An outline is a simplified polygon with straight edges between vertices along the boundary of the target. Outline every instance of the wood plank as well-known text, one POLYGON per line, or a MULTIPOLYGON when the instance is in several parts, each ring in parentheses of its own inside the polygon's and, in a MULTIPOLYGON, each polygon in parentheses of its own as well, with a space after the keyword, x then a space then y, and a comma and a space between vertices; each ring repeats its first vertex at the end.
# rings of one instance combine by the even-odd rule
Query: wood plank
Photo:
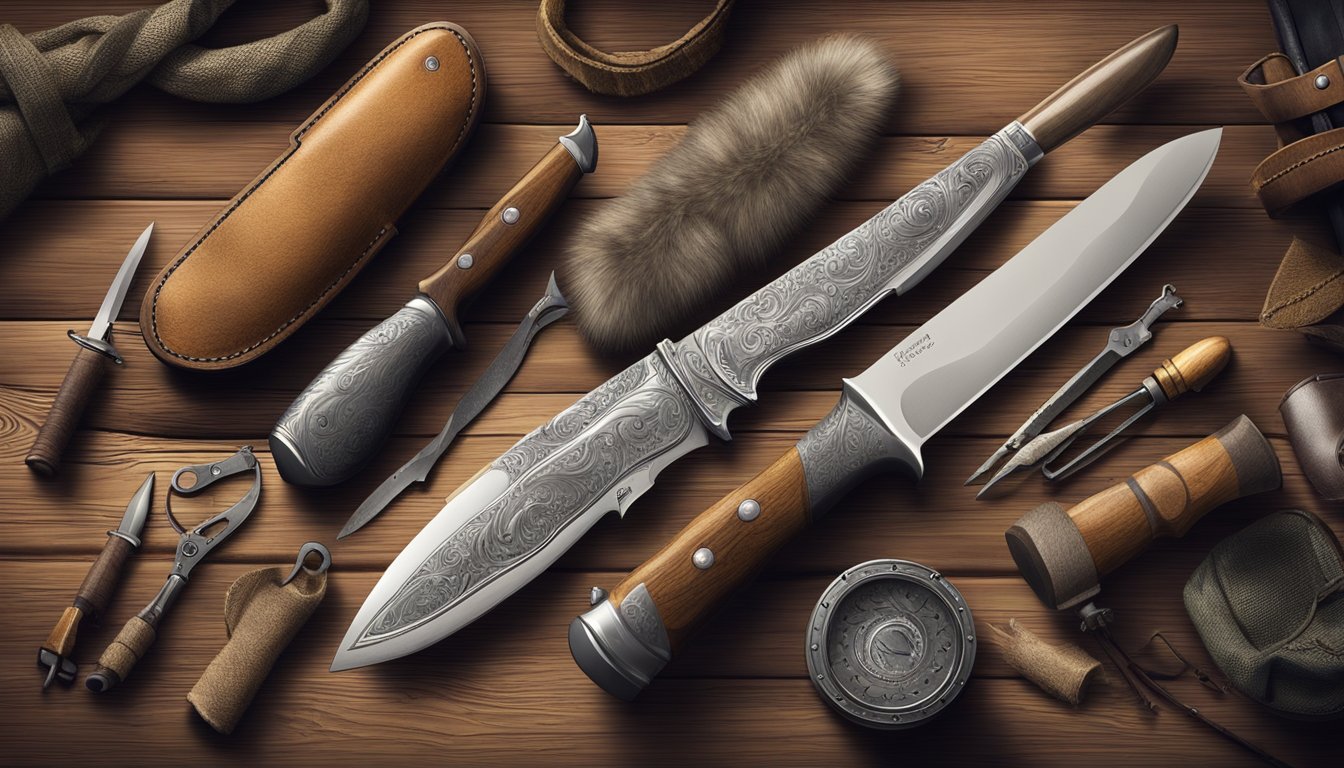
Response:
MULTIPOLYGON (((884 764, 895 749, 919 750, 923 763, 963 764, 990 741, 999 760, 1046 765, 1106 764, 1117 753, 1129 759, 1217 761, 1221 765, 1252 764, 1236 748, 1169 709, 1156 716, 1143 713, 1113 671, 1078 711, 1063 705, 1009 674, 988 642, 978 652, 976 677, 956 704, 930 725, 898 736, 861 730, 830 713, 803 678, 799 629, 820 580, 755 585, 747 596, 748 614, 725 622, 734 629, 697 638, 705 650, 680 661, 633 704, 622 705, 592 685, 571 662, 563 633, 594 574, 563 574, 531 585, 514 601, 447 641, 407 659, 332 676, 325 670, 346 621, 377 574, 344 569, 337 560, 327 601, 283 657, 233 738, 218 738, 191 714, 182 698, 225 638, 218 605, 227 584, 246 568, 215 563, 201 569, 150 653, 122 687, 101 697, 81 689, 39 691, 37 672, 25 664, 6 665, 1 675, 12 708, 0 728, 10 761, 19 764, 85 759, 95 750, 101 759, 143 765, 180 765, 182 745, 195 745, 194 762, 337 763, 373 748, 404 761, 462 761, 478 764, 512 763, 522 755, 564 765, 695 760, 702 764, 767 760, 772 764, 807 764, 818 754, 856 755, 852 762, 884 764), (765 673, 760 679, 700 679, 746 660, 765 673), (44 725, 54 715, 67 725, 63 738, 53 741, 44 725), (771 608, 787 588, 790 608, 765 616, 756 608, 771 608), (954 738, 974 726, 977 739, 954 738)), ((1213 698, 1190 679, 1171 685, 1214 717, 1239 731, 1254 731, 1257 742, 1299 765, 1326 765, 1335 748, 1330 729, 1268 716, 1240 697, 1213 698)), ((1065 617, 1043 616, 1021 583, 970 577, 958 581, 983 623, 1032 614, 1028 625, 1053 641, 1072 637, 1065 617)), ((3 559, 0 568, 8 584, 18 577, 33 583, 32 604, 55 608, 65 602, 85 563, 66 561, 47 563, 3 559)), ((115 620, 85 636, 77 654, 84 672, 125 615, 157 586, 162 564, 137 556, 114 606, 115 620)), ((8 659, 24 658, 55 618, 38 610, 22 612, 0 627, 0 649, 8 659)), ((1121 642, 1138 643, 1147 632, 1146 621, 1184 623, 1178 602, 1169 598, 1160 607, 1142 605, 1141 619, 1122 626, 1121 642)), ((1203 658, 1186 625, 1173 632, 1183 649, 1203 658)))
MULTIPOLYGON (((140 299, 158 272, 217 210, 213 202, 149 201, 34 201, 5 225, 6 257, 0 259, 0 319, 92 319, 127 249, 149 220, 157 225, 120 317, 129 322, 138 318, 140 299)), ((1181 214, 1141 259, 1081 314, 1086 322, 1129 323, 1156 296, 1162 283, 1171 281, 1187 300, 1178 316, 1198 320, 1256 320, 1268 286, 1295 231, 1323 243, 1327 237, 1323 221, 1275 221, 1252 211, 1192 208, 1181 214)), ((479 222, 479 211, 423 210, 412 213, 384 251, 318 319, 361 319, 369 326, 393 313, 414 294, 416 282, 438 269, 479 222)), ((866 322, 921 323, 1008 259, 1073 207, 1071 202, 1006 202, 919 288, 866 314, 866 322)), ((558 270, 565 285, 565 249, 576 225, 603 205, 598 201, 574 200, 462 314, 465 321, 516 323, 536 301, 551 270, 558 270)), ((872 215, 879 207, 875 203, 841 202, 831 204, 769 263, 769 278, 818 251, 872 215)), ((686 332, 764 284, 765 276, 753 271, 728 286, 683 328, 686 332)))
MULTIPOLYGON (((1092 63, 1144 32, 1173 21, 1182 24, 1180 44, 1171 64, 1153 86, 1107 119, 1123 123, 1261 123, 1261 119, 1235 84, 1236 75, 1275 46, 1266 9, 1258 0, 1195 0, 1176 6, 1139 0, 1116 0, 1100 11, 1089 0, 1063 0, 1026 14, 1018 4, 987 0, 910 0, 900 3, 860 2, 837 14, 826 0, 787 3, 741 2, 733 13, 724 49, 705 70, 653 96, 631 100, 592 95, 568 79, 540 50, 535 35, 535 1, 462 0, 447 8, 430 0, 409 0, 398 3, 374 3, 367 28, 327 70, 290 93, 254 107, 193 104, 141 87, 131 93, 117 113, 189 127, 200 122, 230 122, 262 112, 291 125, 303 119, 388 42, 417 25, 445 17, 470 29, 487 63, 490 91, 483 117, 492 122, 564 124, 583 111, 598 124, 684 123, 716 102, 751 73, 793 47, 827 32, 853 31, 875 37, 902 69, 904 91, 887 129, 906 134, 992 133, 1092 63)), ((620 0, 575 4, 571 24, 580 35, 611 50, 666 43, 682 35, 709 4, 652 4, 637 14, 622 13, 620 0)), ((316 4, 267 4, 254 0, 229 13, 206 40, 231 44, 282 30, 314 14, 316 4), (298 6, 276 12, 272 6, 298 6)), ((26 33, 85 15, 128 12, 143 5, 137 0, 72 0, 60 3, 17 0, 6 4, 7 19, 26 33)))
MULTIPOLYGON (((58 174, 36 192, 37 198, 229 199, 287 149, 294 124, 273 122, 224 122, 203 124, 188 132, 175 124, 141 120, 111 123, 93 146, 68 172, 58 174)), ((573 124, 553 125, 483 125, 458 163, 429 187, 419 202, 421 208, 490 208, 573 124)), ((1102 125, 1087 131, 1043 159, 1011 194, 1013 199, 1075 199, 1085 197, 1131 162, 1156 146, 1214 125, 1186 126, 1102 125)), ((983 141, 984 135, 915 136, 882 137, 836 196, 842 200, 887 201, 895 199, 983 141)), ((596 126, 600 149, 599 168, 574 189, 574 197, 605 198, 620 196, 665 153, 681 141, 687 128, 679 125, 600 125, 596 126)), ((1227 126, 1212 173, 1194 199, 1196 205, 1260 209, 1248 181, 1254 167, 1278 146, 1271 126, 1227 126)))

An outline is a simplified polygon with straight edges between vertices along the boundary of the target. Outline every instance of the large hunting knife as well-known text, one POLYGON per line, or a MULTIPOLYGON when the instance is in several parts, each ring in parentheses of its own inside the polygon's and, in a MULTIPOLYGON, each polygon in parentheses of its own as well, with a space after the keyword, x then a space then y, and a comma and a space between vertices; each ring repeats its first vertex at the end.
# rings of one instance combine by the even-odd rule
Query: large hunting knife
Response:
MULTIPOLYGON (((361 469, 383 445, 414 386, 434 362, 448 349, 463 347, 466 342, 456 318, 458 309, 475 294, 557 209, 580 178, 596 168, 598 144, 585 115, 573 132, 559 138, 555 146, 489 210, 470 237, 442 268, 419 283, 419 293, 391 317, 374 327, 333 360, 288 407, 271 432, 270 444, 277 469, 285 481, 303 486, 326 486, 346 481, 361 469)), ((512 361, 515 370, 527 348, 522 346, 512 361)), ((508 376, 491 380, 502 387, 508 376)), ((498 392, 489 392, 486 402, 498 392)))
POLYGON ((693 520, 675 539, 628 576, 609 596, 598 588, 592 592, 594 607, 570 624, 570 647, 579 666, 606 691, 625 699, 633 698, 683 645, 693 628, 757 571, 773 552, 829 509, 861 481, 880 472, 903 468, 918 479, 923 473, 922 445, 1060 328, 1141 254, 1193 196, 1211 167, 1219 145, 1221 128, 1182 137, 1153 151, 1129 166, 1002 266, 890 350, 859 376, 845 380, 839 404, 778 461, 693 520))
POLYGON ((1176 27, 1164 27, 1137 39, 1080 75, 1035 108, 841 238, 679 342, 668 341, 527 436, 461 488, 394 561, 369 595, 341 643, 331 669, 341 670, 397 658, 430 645, 465 626, 545 570, 599 519, 612 511, 625 512, 666 466, 707 442, 711 434, 728 440, 727 417, 734 409, 757 400, 757 385, 766 368, 788 355, 834 335, 885 296, 907 292, 933 270, 986 217, 1042 155, 1078 133, 1149 83, 1168 61, 1176 43, 1176 27))

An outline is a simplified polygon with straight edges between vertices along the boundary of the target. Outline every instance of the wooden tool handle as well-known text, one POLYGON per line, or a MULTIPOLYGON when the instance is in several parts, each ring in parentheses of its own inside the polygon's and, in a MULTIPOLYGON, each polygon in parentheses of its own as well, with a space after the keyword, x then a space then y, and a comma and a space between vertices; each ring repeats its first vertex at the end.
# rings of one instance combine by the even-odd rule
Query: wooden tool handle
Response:
POLYGON ((67 372, 46 419, 25 461, 29 467, 40 474, 48 476, 54 474, 60 462, 61 455, 78 425, 86 406, 103 377, 109 361, 106 356, 81 346, 67 372))
POLYGON ((1122 47, 1074 78, 1022 116, 1017 119, 1032 135, 1045 153, 1050 151, 1101 119, 1121 104, 1145 88, 1162 72, 1174 52, 1179 37, 1176 25, 1168 25, 1154 30, 1122 47))
POLYGON ((453 322, 459 307, 478 291, 527 239, 531 237, 565 199, 583 173, 578 163, 562 144, 557 143, 486 215, 452 260, 437 272, 419 283, 420 292, 430 297, 453 322))
POLYGON ((127 557, 134 548, 131 542, 117 535, 109 534, 104 547, 88 572, 77 593, 75 604, 87 615, 96 620, 104 613, 110 602, 119 580, 127 557))
POLYGON ((1280 467, 1272 447, 1250 419, 1242 415, 1222 430, 1134 474, 1127 481, 1117 484, 1081 502, 1067 512, 1084 540, 1099 574, 1104 576, 1142 551, 1157 537, 1180 537, 1207 512, 1231 500, 1277 488, 1281 482, 1280 467))
POLYGON ((1231 345, 1227 338, 1216 336, 1200 340, 1163 362, 1151 375, 1169 399, 1173 400, 1189 391, 1199 391, 1225 368, 1231 357, 1231 345))
POLYGON ((675 539, 638 568, 613 590, 609 598, 617 607, 636 586, 644 583, 664 624, 674 654, 696 625, 736 589, 746 583, 779 547, 809 523, 808 496, 802 461, 796 447, 792 449, 761 473, 694 519, 675 539))

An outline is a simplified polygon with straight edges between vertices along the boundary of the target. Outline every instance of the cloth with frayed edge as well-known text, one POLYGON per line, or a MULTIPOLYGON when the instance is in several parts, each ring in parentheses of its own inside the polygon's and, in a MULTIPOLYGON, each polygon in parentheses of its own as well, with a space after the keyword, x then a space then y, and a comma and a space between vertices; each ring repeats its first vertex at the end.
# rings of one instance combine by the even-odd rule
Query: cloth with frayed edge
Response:
POLYGON ((8 214, 45 177, 66 167, 92 143, 102 123, 91 116, 96 107, 116 99, 142 79, 171 94, 194 101, 221 103, 247 103, 275 96, 312 77, 352 41, 366 23, 368 0, 326 0, 327 12, 290 31, 258 41, 220 49, 206 49, 189 43, 205 32, 235 0, 175 0, 121 16, 93 16, 26 36, 9 24, 0 24, 0 169, 0 220, 8 214))
POLYGON ((251 571, 234 582, 226 594, 225 619, 230 639, 188 694, 187 699, 199 715, 220 733, 231 734, 281 653, 320 604, 326 593, 327 573, 301 568, 289 584, 281 584, 288 573, 288 567, 272 567, 251 571))
POLYGON ((620 198, 610 201, 577 228, 567 247, 564 282, 582 334, 605 353, 641 349, 681 330, 734 279, 765 266, 767 257, 780 248, 842 183, 876 138, 898 90, 898 73, 875 42, 857 36, 830 36, 794 50, 743 84, 690 125, 682 142, 663 157, 620 198))
POLYGON ((1016 619, 1010 619, 1006 629, 990 624, 991 636, 999 646, 1007 663, 1047 693, 1074 706, 1080 705, 1092 682, 1101 675, 1101 663, 1077 645, 1070 643, 1055 645, 1049 644, 1018 623, 1016 619))

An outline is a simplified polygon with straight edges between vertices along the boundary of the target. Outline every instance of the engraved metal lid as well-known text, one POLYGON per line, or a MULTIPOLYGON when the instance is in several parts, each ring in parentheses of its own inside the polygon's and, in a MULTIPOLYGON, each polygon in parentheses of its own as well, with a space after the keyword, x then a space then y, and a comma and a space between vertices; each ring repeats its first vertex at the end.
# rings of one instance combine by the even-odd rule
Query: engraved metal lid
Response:
POLYGON ((975 628, 970 609, 957 589, 937 572, 911 561, 883 558, 859 564, 846 571, 827 587, 814 609, 807 634, 807 661, 811 680, 823 698, 848 718, 872 728, 897 729, 920 725, 944 709, 963 689, 971 673, 975 655, 975 628))

